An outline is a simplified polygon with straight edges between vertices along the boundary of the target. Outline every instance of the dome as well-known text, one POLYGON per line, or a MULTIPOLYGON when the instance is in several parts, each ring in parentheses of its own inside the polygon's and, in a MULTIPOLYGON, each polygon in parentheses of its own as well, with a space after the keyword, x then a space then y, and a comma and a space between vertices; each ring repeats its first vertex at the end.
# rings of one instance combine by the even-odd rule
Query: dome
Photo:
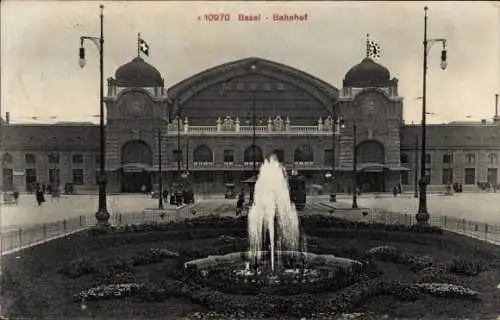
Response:
POLYGON ((164 82, 159 71, 155 67, 145 62, 141 57, 136 57, 131 61, 121 66, 117 69, 115 74, 116 82, 117 86, 124 87, 164 87, 164 82))
POLYGON ((344 87, 377 87, 389 85, 390 81, 390 73, 388 69, 381 65, 375 62, 370 58, 365 58, 358 64, 352 67, 346 74, 344 80, 344 87))

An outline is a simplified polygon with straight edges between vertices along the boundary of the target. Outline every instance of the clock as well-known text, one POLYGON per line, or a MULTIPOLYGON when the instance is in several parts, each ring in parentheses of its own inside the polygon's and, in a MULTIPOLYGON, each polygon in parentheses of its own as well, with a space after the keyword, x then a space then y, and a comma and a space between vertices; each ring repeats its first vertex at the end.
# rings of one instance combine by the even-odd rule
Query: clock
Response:
POLYGON ((374 99, 366 99, 364 105, 366 110, 370 113, 374 112, 376 108, 376 103, 374 99))
POLYGON ((143 99, 135 98, 136 97, 132 98, 127 102, 126 107, 127 113, 131 114, 132 115, 140 115, 145 106, 144 105, 143 99))

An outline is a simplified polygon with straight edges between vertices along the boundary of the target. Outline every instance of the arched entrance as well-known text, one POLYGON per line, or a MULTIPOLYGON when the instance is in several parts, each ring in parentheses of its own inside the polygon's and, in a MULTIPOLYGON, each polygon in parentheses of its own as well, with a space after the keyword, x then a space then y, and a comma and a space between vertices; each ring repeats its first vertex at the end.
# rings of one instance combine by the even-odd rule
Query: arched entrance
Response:
POLYGON ((148 144, 143 141, 137 140, 132 140, 123 145, 121 152, 121 176, 122 192, 141 192, 142 186, 145 186, 147 191, 151 191, 151 181, 150 172, 146 170, 153 164, 153 156, 152 151, 148 144))
POLYGON ((387 172, 383 165, 385 162, 385 152, 384 147, 380 142, 373 140, 367 140, 360 143, 356 148, 357 162, 360 169, 357 176, 357 182, 362 192, 385 192, 385 184, 387 172))

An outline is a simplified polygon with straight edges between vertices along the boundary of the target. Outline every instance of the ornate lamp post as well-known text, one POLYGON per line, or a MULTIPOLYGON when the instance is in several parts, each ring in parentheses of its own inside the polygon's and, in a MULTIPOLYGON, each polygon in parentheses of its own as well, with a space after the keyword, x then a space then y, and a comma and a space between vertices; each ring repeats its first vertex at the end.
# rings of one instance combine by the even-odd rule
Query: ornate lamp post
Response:
POLYGON ((99 55, 100 61, 99 65, 100 73, 100 97, 99 101, 100 117, 100 168, 98 176, 99 192, 98 210, 96 213, 97 226, 102 227, 110 226, 108 221, 110 216, 107 210, 106 191, 106 186, 107 182, 105 172, 105 140, 104 117, 104 94, 103 71, 103 51, 104 47, 103 26, 103 12, 104 6, 100 4, 100 38, 85 36, 80 37, 79 64, 82 69, 85 65, 85 49, 83 45, 85 40, 89 40, 93 42, 99 50, 99 55))
POLYGON ((427 59, 429 51, 433 44, 439 42, 443 44, 441 55, 441 68, 444 70, 447 66, 447 62, 446 39, 427 39, 427 22, 428 18, 427 13, 428 8, 427 5, 424 9, 425 13, 424 20, 424 39, 423 44, 424 48, 423 71, 423 86, 422 109, 422 124, 421 141, 422 145, 421 152, 421 171, 419 184, 420 190, 418 213, 417 213, 416 217, 418 224, 427 224, 429 219, 429 214, 427 210, 427 204, 426 189, 427 185, 426 172, 426 117, 427 113, 426 108, 426 88, 427 66, 427 59))

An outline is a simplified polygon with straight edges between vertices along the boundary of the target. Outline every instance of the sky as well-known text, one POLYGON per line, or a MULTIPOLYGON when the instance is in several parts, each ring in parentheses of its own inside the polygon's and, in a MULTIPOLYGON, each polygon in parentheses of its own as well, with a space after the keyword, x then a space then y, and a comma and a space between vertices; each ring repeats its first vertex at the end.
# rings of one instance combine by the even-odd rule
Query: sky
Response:
MULTIPOLYGON (((151 52, 145 59, 162 73, 167 88, 207 68, 248 57, 259 57, 283 63, 311 74, 339 88, 347 71, 364 58, 366 33, 381 44, 381 57, 379 62, 391 71, 391 77, 399 78, 399 93, 404 99, 404 117, 407 123, 421 121, 422 74, 424 19, 424 6, 429 5, 428 38, 447 38, 448 68, 443 71, 440 67, 441 44, 435 44, 430 51, 427 84, 428 123, 485 119, 492 119, 494 112, 494 94, 500 92, 500 1, 442 2, 404 2, 268 1, 236 2, 216 1, 158 1, 124 2, 104 2, 104 79, 114 76, 116 68, 137 56, 137 32, 148 42, 151 52), (275 13, 308 14, 306 22, 275 22, 271 19, 258 22, 237 22, 238 13, 270 16, 275 13), (198 16, 212 13, 230 14, 230 21, 222 22, 199 21, 198 16)), ((98 50, 90 43, 86 44, 87 65, 83 69, 78 66, 79 36, 99 36, 99 2, 93 1, 22 1, 8 0, 1 3, 1 113, 10 112, 11 122, 96 121, 99 108, 99 87, 98 50)))

